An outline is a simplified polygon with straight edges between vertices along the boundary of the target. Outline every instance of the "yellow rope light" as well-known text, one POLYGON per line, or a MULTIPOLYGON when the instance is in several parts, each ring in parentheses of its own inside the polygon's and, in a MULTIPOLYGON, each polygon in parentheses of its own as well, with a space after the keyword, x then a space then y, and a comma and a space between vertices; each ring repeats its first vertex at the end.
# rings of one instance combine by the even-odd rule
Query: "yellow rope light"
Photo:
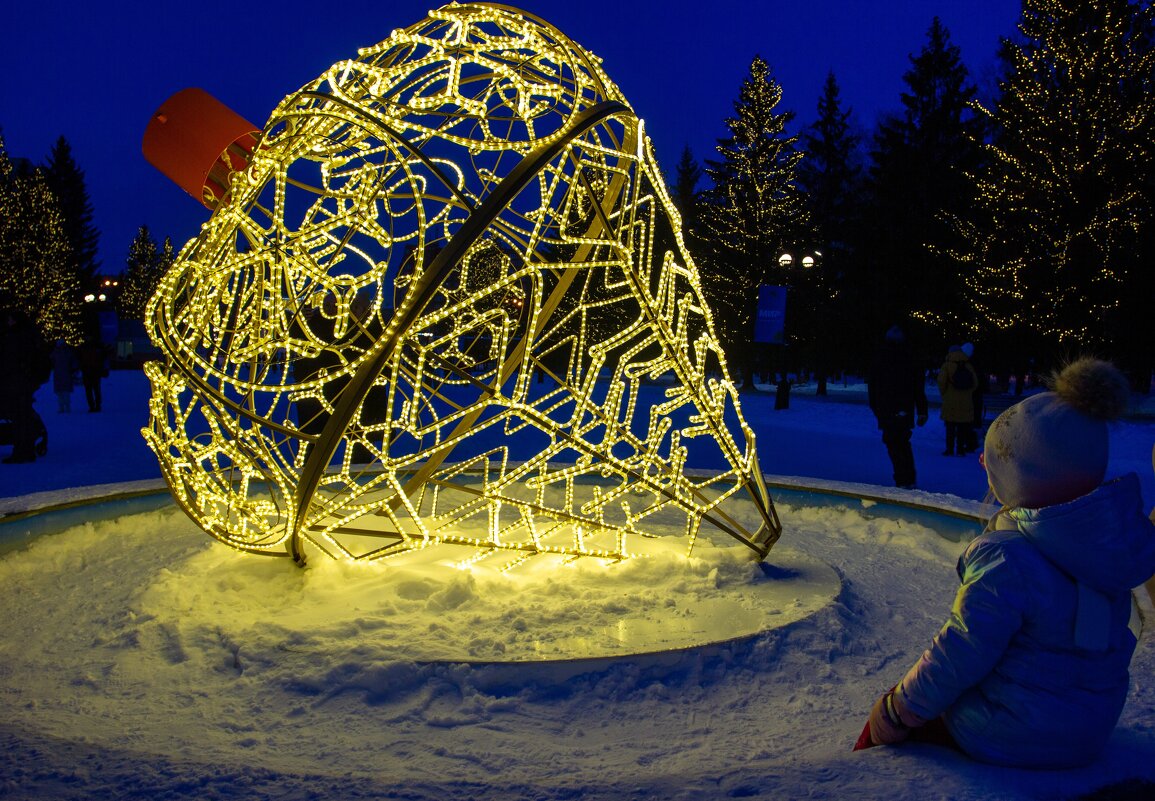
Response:
POLYGON ((245 169, 233 173, 227 196, 165 277, 148 308, 148 327, 166 359, 145 366, 153 389, 146 437, 179 504, 212 536, 240 550, 305 558, 305 543, 336 558, 373 560, 440 543, 520 557, 543 553, 622 559, 640 552, 648 518, 675 513, 684 519, 688 550, 705 520, 765 556, 781 532, 698 280, 642 124, 593 56, 540 19, 502 5, 452 4, 329 70, 276 107, 245 169), (724 511, 723 502, 740 491, 752 496, 760 516, 751 531, 724 511), (726 468, 707 479, 687 476, 687 458, 707 451, 726 468), (643 384, 662 378, 666 396, 652 407, 640 400, 643 384))

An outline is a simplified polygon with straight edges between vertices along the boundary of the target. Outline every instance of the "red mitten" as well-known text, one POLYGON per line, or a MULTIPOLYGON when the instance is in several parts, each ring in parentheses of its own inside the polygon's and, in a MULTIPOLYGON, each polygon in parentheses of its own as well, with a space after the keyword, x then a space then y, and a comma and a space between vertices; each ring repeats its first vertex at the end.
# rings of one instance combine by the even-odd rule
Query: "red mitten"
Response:
POLYGON ((856 742, 852 750, 857 751, 873 747, 875 745, 870 736, 870 725, 868 721, 865 725, 856 742))

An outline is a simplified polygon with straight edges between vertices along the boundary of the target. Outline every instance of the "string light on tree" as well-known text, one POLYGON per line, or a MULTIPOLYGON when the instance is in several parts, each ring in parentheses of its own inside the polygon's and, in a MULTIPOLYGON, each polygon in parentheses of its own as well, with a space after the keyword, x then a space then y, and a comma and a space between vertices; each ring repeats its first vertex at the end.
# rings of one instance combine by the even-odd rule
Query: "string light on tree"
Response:
POLYGON ((1008 342, 1028 342, 1036 351, 1091 347, 1149 372, 1155 356, 1155 340, 1149 334, 1150 299, 1155 292, 1151 269, 1152 142, 1155 137, 1155 96, 1150 89, 1155 53, 1155 11, 1150 4, 1118 0, 1025 0, 1017 38, 1005 41, 1001 54, 1004 76, 994 106, 980 109, 998 132, 986 150, 987 162, 975 175, 976 212, 961 225, 969 246, 960 257, 970 269, 968 288, 979 319, 1008 335, 1008 342))
POLYGON ((59 202, 42 169, 16 170, 0 137, 0 292, 28 313, 45 339, 51 341, 62 338, 71 344, 78 344, 81 338, 81 286, 74 265, 72 252, 59 202))

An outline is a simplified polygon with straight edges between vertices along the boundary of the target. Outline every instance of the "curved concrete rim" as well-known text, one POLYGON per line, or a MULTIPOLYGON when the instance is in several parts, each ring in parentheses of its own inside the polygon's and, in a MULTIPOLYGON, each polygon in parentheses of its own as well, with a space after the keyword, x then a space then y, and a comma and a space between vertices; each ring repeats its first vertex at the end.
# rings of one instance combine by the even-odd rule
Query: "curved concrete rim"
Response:
MULTIPOLYGON (((572 637, 573 643, 552 643, 548 649, 526 648, 502 656, 492 655, 476 657, 464 651, 448 653, 433 648, 426 658, 417 657, 417 662, 467 664, 500 669, 566 665, 568 674, 594 669, 597 664, 625 658, 664 662, 701 649, 727 646, 797 622, 828 606, 841 592, 842 579, 832 567, 795 550, 785 541, 771 552, 765 573, 778 572, 777 579, 739 583, 707 607, 691 610, 673 626, 624 612, 619 619, 603 621, 595 636, 572 637), (795 592, 806 597, 806 602, 783 614, 780 593, 795 592)), ((0 555, 40 536, 65 529, 74 524, 157 510, 173 502, 164 481, 157 479, 124 484, 96 485, 59 492, 40 493, 0 500, 0 555), (93 517, 94 507, 123 503, 131 506, 93 517), (16 524, 9 537, 2 530, 9 524, 16 524), (18 525, 21 520, 33 526, 18 525)), ((894 508, 890 514, 909 512, 947 516, 971 524, 982 524, 981 506, 952 496, 794 477, 765 476, 770 492, 804 494, 794 502, 804 505, 816 495, 836 502, 842 499, 861 502, 866 509, 878 503, 894 508)), ((708 477, 716 471, 687 471, 696 477, 708 477)))
MULTIPOLYGON (((932 493, 920 490, 908 490, 871 484, 836 481, 810 477, 763 474, 767 488, 816 493, 835 497, 863 500, 940 514, 982 524, 991 516, 988 504, 943 493, 932 493)), ((100 484, 0 498, 0 524, 42 514, 48 514, 90 505, 170 494, 164 479, 157 478, 110 484, 100 484)), ((687 475, 698 477, 717 475, 719 470, 686 470, 687 475)))

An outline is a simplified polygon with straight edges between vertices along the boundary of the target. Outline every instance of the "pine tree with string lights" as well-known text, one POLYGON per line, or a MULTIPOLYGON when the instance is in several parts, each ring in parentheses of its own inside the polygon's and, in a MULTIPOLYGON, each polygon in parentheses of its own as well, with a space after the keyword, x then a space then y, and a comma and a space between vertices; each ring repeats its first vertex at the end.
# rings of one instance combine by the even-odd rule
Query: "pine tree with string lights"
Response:
POLYGON ((786 133, 794 113, 777 110, 783 94, 766 61, 756 55, 734 103, 735 115, 725 121, 731 135, 717 141, 718 160, 707 160, 705 171, 713 185, 704 191, 699 209, 700 257, 703 284, 720 338, 732 361, 743 369, 744 383, 749 386, 754 366, 753 323, 759 286, 764 283, 787 283, 778 266, 778 255, 805 230, 806 218, 802 194, 796 184, 796 171, 802 155, 797 146, 799 136, 786 133))
POLYGON ((1010 345, 1026 345, 1037 355, 1054 357, 1085 348, 1120 359, 1149 374, 1155 352, 1149 317, 1155 289, 1150 262, 1155 253, 1155 14, 1150 3, 1121 0, 1024 0, 1017 38, 1003 40, 1000 56, 1004 69, 997 103, 984 111, 997 126, 998 135, 988 149, 991 161, 976 177, 977 208, 967 227, 973 270, 968 284, 977 311, 1010 345))
POLYGON ((143 320, 146 306, 163 276, 175 259, 175 253, 170 239, 166 238, 163 248, 159 248, 147 226, 142 224, 130 245, 126 260, 126 270, 120 275, 119 286, 120 291, 116 301, 117 311, 122 319, 143 320))
POLYGON ((41 170, 32 168, 17 170, 8 156, 4 143, 0 137, 0 295, 29 314, 46 340, 64 339, 70 344, 78 344, 82 334, 79 282, 71 268, 72 255, 58 201, 41 170))

